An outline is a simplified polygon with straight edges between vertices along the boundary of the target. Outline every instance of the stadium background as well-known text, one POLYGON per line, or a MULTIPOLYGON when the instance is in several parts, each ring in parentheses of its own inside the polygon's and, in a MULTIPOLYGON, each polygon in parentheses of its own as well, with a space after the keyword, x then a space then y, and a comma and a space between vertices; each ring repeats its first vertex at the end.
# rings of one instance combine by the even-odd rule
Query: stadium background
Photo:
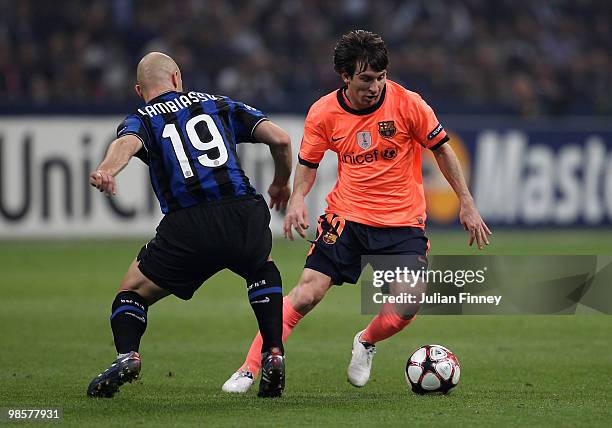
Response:
MULTIPOLYGON (((370 319, 359 314, 358 287, 337 289, 300 327, 290 342, 290 386, 283 401, 271 403, 221 395, 219 386, 240 362, 255 325, 239 279, 229 273, 215 276, 190 303, 166 301, 154 308, 150 328, 143 342, 145 373, 141 383, 121 392, 121 400, 99 403, 83 399, 86 382, 114 355, 107 319, 111 298, 126 267, 161 218, 143 166, 136 160, 121 174, 117 199, 106 199, 87 186, 87 173, 96 166, 122 117, 139 105, 133 87, 135 66, 144 52, 157 49, 174 56, 182 69, 186 88, 225 94, 261 108, 289 131, 297 151, 308 105, 340 84, 332 66, 332 49, 339 35, 353 28, 365 28, 382 34, 390 50, 390 78, 424 95, 450 133, 480 210, 496 233, 486 254, 612 254, 612 10, 606 1, 332 1, 137 1, 57 2, 0 0, 0 320, 3 348, 0 352, 0 407, 62 406, 68 424, 119 424, 128 410, 140 424, 239 424, 246 416, 257 426, 277 416, 281 424, 365 424, 360 411, 368 407, 367 424, 401 425, 405 422, 468 423, 602 424, 609 415, 612 367, 609 317, 425 317, 399 336, 382 344, 375 360, 374 381, 363 391, 348 388, 344 376, 352 335, 370 319), (450 397, 417 398, 407 394, 402 375, 404 361, 414 348, 437 341, 456 351, 463 366, 463 382, 450 397), (265 416, 269 406, 276 416, 265 416)), ((457 202, 430 158, 424 160, 432 252, 439 254, 473 254, 457 224, 457 202)), ((274 252, 288 291, 297 280, 308 244, 302 241, 291 243, 277 239, 274 252)), ((261 192, 273 176, 268 152, 262 147, 246 144, 240 148, 245 169, 261 192)), ((308 202, 312 219, 324 208, 324 196, 335 181, 335 158, 327 154, 308 202)), ((273 215, 273 230, 279 232, 281 216, 273 215)))

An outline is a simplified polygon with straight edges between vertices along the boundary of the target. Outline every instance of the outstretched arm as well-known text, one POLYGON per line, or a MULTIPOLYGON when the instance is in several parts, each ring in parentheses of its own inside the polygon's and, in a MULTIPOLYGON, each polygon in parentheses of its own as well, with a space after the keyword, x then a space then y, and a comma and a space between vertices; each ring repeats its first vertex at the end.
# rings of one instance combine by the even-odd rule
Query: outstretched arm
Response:
POLYGON ((90 174, 89 180, 90 184, 109 196, 116 194, 116 186, 115 177, 128 163, 131 157, 139 151, 143 145, 142 141, 134 135, 124 135, 112 142, 109 146, 104 159, 95 171, 90 174))
POLYGON ((290 195, 289 180, 291 172, 291 140, 288 134, 281 128, 273 122, 267 120, 260 123, 255 129, 253 135, 256 140, 269 146, 271 154, 273 158, 275 167, 275 173, 273 181, 268 190, 270 198, 270 209, 274 208, 278 211, 287 207, 287 203, 290 195))
POLYGON ((311 190, 316 178, 316 169, 308 167, 299 163, 296 168, 294 179, 293 193, 289 203, 289 207, 284 222, 284 236, 293 241, 292 226, 302 238, 306 238, 305 231, 309 226, 307 209, 305 203, 305 197, 311 190))
POLYGON ((470 234, 469 243, 470 247, 475 240, 479 249, 489 244, 487 236, 493 234, 481 217, 474 203, 472 196, 469 191, 457 157, 452 148, 449 144, 444 144, 433 152, 436 160, 441 171, 453 189, 460 201, 460 222, 470 234))

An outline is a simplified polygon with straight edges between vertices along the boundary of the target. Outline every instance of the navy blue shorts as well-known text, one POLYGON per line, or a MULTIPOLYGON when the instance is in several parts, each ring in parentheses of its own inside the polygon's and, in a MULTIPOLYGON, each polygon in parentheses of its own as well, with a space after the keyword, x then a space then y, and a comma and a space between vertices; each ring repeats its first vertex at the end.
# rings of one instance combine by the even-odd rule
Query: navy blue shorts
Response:
POLYGON ((371 226, 346 220, 334 214, 324 214, 319 218, 316 238, 313 242, 305 263, 305 268, 309 268, 331 277, 333 284, 340 285, 346 282, 355 284, 362 272, 362 256, 371 255, 408 255, 423 256, 423 264, 426 264, 426 256, 429 246, 429 242, 422 228, 414 227, 394 227, 384 228, 371 226))
POLYGON ((272 247, 272 238, 269 226, 270 212, 265 201, 261 195, 251 196, 220 201, 204 203, 167 214, 161 221, 157 229, 155 238, 142 248, 137 257, 140 271, 157 285, 184 300, 190 299, 202 283, 221 270, 229 269, 249 281, 267 261, 272 247))

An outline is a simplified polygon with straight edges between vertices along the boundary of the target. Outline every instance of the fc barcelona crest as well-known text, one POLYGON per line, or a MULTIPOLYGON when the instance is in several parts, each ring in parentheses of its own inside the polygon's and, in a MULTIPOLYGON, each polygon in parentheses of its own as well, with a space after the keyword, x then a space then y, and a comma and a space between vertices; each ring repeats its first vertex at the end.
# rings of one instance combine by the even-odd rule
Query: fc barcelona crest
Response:
POLYGON ((372 145, 372 137, 370 132, 368 131, 360 131, 358 132, 357 133, 357 143, 358 145, 361 149, 365 150, 369 149, 372 145))
POLYGON ((383 122, 378 122, 378 130, 380 135, 385 138, 389 138, 393 137, 396 133, 396 128, 394 122, 395 121, 381 121, 383 122))
POLYGON ((323 236, 323 242, 329 245, 331 245, 335 244, 336 240, 337 240, 338 236, 329 231, 324 234, 323 236))

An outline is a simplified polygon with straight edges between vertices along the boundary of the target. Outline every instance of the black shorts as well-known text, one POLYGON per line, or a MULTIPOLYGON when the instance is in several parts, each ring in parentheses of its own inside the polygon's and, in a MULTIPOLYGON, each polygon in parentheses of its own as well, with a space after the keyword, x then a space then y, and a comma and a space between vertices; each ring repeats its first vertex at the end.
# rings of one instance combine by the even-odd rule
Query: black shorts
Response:
POLYGON ((340 285, 346 282, 356 284, 362 270, 362 256, 371 255, 407 255, 422 256, 417 263, 426 265, 426 256, 429 247, 429 243, 423 229, 416 227, 394 227, 384 228, 371 226, 346 220, 334 214, 325 214, 319 217, 317 236, 311 247, 304 268, 309 268, 331 277, 333 284, 340 285))
POLYGON ((140 250, 137 258, 141 272, 154 283, 180 298, 186 300, 190 299, 203 282, 219 271, 227 268, 246 279, 259 270, 267 260, 271 252, 272 240, 269 224, 270 220, 270 212, 261 194, 242 198, 204 203, 167 214, 161 221, 156 230, 156 236, 140 250))

